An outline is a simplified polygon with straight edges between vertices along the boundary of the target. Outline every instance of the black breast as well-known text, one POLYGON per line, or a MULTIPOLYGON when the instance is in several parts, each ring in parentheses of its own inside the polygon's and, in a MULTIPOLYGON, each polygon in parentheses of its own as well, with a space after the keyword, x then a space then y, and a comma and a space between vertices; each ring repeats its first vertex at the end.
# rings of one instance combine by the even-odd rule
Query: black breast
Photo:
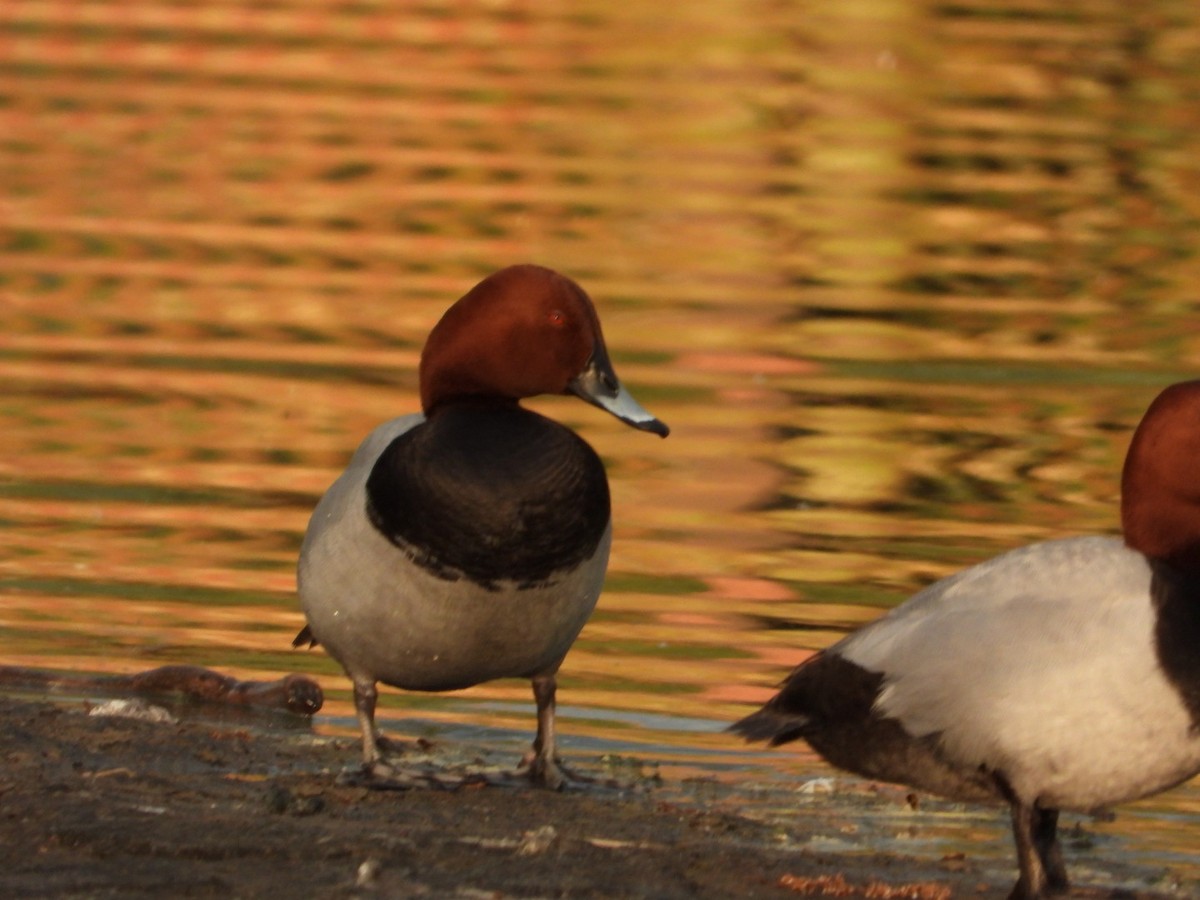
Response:
POLYGON ((1151 595, 1156 614, 1155 648, 1160 668, 1173 687, 1190 715, 1192 733, 1200 733, 1200 578, 1175 571, 1163 563, 1154 563, 1151 584, 1151 595))
POLYGON ((523 586, 541 583, 593 556, 610 519, 610 496, 603 466, 593 449, 572 431, 544 417, 515 406, 499 407, 465 405, 445 408, 424 423, 399 436, 379 457, 366 483, 368 517, 376 528, 415 562, 435 575, 453 581, 464 577, 491 589, 506 580, 523 586))

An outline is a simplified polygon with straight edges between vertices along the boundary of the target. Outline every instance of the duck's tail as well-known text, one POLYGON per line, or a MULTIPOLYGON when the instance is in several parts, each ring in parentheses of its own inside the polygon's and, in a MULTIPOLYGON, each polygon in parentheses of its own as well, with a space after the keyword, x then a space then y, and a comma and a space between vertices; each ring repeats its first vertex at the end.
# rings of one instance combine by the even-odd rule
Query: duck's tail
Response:
POLYGON ((796 668, 781 685, 779 692, 759 710, 733 724, 729 729, 751 741, 767 741, 771 747, 807 736, 811 731, 842 723, 868 720, 883 680, 882 675, 870 672, 846 660, 835 652, 826 651, 816 653, 796 668))
POLYGON ((766 741, 771 748, 804 737, 810 722, 809 716, 780 709, 775 705, 779 695, 759 710, 729 726, 728 730, 743 737, 749 742, 766 741))

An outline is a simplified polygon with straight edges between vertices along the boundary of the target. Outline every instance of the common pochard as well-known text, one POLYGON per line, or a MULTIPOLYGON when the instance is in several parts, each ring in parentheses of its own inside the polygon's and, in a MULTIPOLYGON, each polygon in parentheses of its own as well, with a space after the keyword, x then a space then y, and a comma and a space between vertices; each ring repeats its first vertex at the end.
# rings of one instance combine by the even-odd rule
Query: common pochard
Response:
POLYGON ((764 707, 731 727, 749 740, 767 740, 773 746, 802 737, 830 763, 865 777, 900 783, 963 801, 1001 801, 1010 804, 1020 876, 1009 898, 1029 900, 1067 893, 1068 877, 1056 831, 1060 809, 1088 811, 1162 792, 1200 771, 1200 380, 1169 386, 1153 401, 1133 436, 1122 475, 1122 538, 1097 536, 1052 540, 1016 549, 932 584, 889 613, 801 663, 764 707))
POLYGON ((418 366, 422 412, 387 421, 370 433, 315 508, 303 542, 298 565, 299 597, 308 623, 293 644, 322 644, 352 679, 366 770, 379 780, 402 779, 399 765, 385 760, 375 722, 377 682, 412 691, 449 691, 508 676, 530 679, 537 707, 537 736, 522 765, 535 783, 558 789, 569 777, 557 759, 555 736, 556 672, 596 604, 605 575, 612 534, 609 487, 603 465, 594 450, 573 431, 518 404, 522 397, 572 393, 637 428, 666 437, 669 428, 641 407, 619 383, 607 353, 596 311, 587 294, 572 280, 544 267, 518 264, 488 276, 449 308, 428 337, 418 366))

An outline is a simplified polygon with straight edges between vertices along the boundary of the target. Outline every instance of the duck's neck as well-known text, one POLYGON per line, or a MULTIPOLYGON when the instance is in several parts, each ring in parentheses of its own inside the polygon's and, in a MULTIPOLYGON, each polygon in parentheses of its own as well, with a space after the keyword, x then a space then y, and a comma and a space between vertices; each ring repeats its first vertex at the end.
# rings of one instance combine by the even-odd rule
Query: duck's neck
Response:
POLYGON ((432 405, 422 407, 426 418, 431 420, 438 416, 452 410, 460 412, 529 412, 522 407, 517 399, 484 394, 465 394, 436 400, 432 405))
POLYGON ((1188 497, 1161 491, 1140 490, 1139 479, 1146 476, 1143 468, 1138 476, 1133 476, 1128 465, 1122 483, 1122 526, 1125 544, 1152 559, 1166 564, 1179 573, 1200 578, 1200 507, 1188 497))

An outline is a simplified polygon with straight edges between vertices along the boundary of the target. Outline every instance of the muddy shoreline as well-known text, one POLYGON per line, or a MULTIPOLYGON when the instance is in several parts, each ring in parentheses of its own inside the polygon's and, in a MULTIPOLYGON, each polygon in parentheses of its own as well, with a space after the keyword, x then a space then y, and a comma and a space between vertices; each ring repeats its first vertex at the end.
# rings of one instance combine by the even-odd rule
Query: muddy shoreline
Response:
MULTIPOLYGON (((96 701, 0 697, 0 895, 11 897, 585 897, 789 897, 808 896, 1003 897, 1009 885, 1000 875, 980 870, 969 860, 920 861, 901 856, 819 853, 797 849, 805 834, 782 835, 765 823, 671 799, 653 779, 555 794, 523 786, 377 791, 346 782, 358 748, 354 739, 317 737, 295 716, 218 724, 188 716, 160 722, 92 714, 96 701)), ((1159 895, 1081 890, 1073 896, 1149 898, 1159 895)), ((422 748, 436 760, 438 747, 422 748)))

